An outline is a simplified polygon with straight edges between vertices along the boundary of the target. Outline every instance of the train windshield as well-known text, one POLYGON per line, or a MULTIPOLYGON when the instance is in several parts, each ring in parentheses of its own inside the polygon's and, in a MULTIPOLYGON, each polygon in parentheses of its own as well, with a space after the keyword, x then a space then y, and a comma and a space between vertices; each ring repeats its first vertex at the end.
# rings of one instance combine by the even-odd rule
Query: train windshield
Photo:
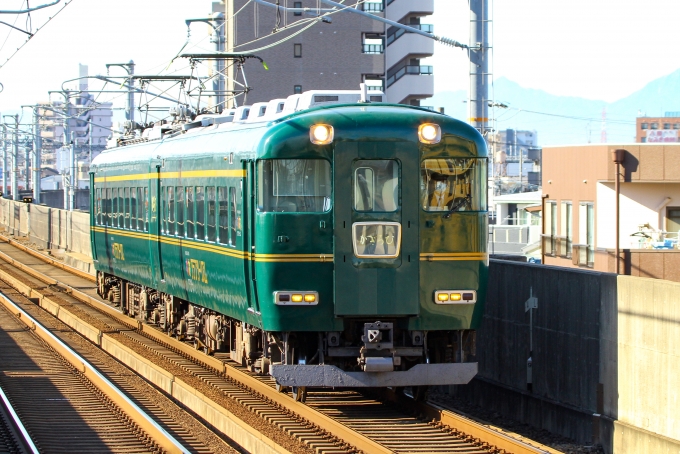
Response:
POLYGON ((421 162, 421 198, 422 206, 425 211, 485 211, 487 207, 486 194, 486 159, 466 158, 440 158, 438 159, 427 159, 421 162))
POLYGON ((331 167, 328 161, 317 159, 276 159, 258 161, 258 210, 262 212, 328 212, 331 207, 331 167))

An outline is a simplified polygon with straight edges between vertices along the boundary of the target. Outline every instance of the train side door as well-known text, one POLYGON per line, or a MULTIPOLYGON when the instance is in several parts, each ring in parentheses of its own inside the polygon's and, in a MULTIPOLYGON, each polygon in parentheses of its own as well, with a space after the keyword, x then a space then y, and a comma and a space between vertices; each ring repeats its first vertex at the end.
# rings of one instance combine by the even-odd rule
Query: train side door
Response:
POLYGON ((249 161, 243 161, 243 169, 246 176, 243 182, 243 211, 242 215, 243 223, 242 229, 243 235, 242 241, 244 257, 244 274, 247 302, 248 300, 248 310, 252 312, 259 312, 259 308, 257 292, 255 252, 256 243, 255 230, 255 225, 256 207, 255 198, 256 192, 255 187, 255 162, 251 160, 249 161))
POLYGON ((415 144, 394 142, 341 142, 336 144, 334 160, 334 273, 335 315, 351 316, 417 315, 419 311, 419 297, 418 186, 419 182, 418 149, 415 144))

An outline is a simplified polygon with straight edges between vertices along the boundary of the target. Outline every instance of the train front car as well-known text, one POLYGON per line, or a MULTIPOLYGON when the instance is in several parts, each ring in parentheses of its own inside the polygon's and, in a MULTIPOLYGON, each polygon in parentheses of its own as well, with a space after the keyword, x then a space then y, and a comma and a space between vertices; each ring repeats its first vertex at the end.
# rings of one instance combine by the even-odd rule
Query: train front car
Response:
POLYGON ((304 399, 304 387, 371 387, 440 385, 468 383, 476 373, 475 333, 482 316, 488 267, 486 194, 487 152, 482 136, 472 127, 446 116, 416 108, 374 104, 358 104, 308 110, 274 125, 261 142, 255 169, 257 208, 254 221, 257 248, 254 264, 263 329, 269 333, 270 372, 281 386, 291 386, 304 399))

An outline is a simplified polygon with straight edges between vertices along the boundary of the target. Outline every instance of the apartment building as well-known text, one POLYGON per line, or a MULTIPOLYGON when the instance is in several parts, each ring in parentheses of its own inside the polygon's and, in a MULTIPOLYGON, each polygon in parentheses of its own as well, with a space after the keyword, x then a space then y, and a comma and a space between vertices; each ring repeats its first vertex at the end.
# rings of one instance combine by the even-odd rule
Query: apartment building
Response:
POLYGON ((680 231, 680 144, 602 144, 543 148, 543 225, 542 242, 543 263, 550 265, 590 268, 599 271, 614 272, 616 268, 616 194, 615 190, 616 166, 612 159, 612 152, 617 149, 626 150, 620 169, 619 222, 619 267, 621 274, 680 281, 680 252, 678 248, 680 231))
MULTIPOLYGON (((64 138, 65 125, 75 136, 74 140, 79 162, 89 164, 90 160, 103 150, 106 146, 107 139, 111 133, 113 111, 111 102, 102 103, 96 102, 94 95, 88 92, 88 86, 87 79, 81 79, 77 91, 68 92, 68 106, 63 98, 47 102, 37 103, 37 110, 41 141, 41 163, 43 167, 56 168, 59 150, 66 142, 70 142, 70 137, 64 138)), ((86 65, 80 65, 80 76, 85 77, 89 73, 86 65)))
MULTIPOLYGON (((420 64, 420 59, 434 55, 434 41, 430 39, 351 12, 332 12, 329 16, 331 23, 319 22, 294 37, 279 44, 272 45, 295 31, 273 32, 300 22, 295 32, 311 24, 310 20, 331 10, 319 0, 281 0, 280 6, 290 8, 310 8, 305 12, 288 12, 247 0, 226 0, 213 4, 213 12, 223 12, 228 19, 238 12, 234 21, 227 21, 226 34, 226 52, 237 52, 258 49, 255 54, 266 62, 268 70, 256 60, 248 60, 245 66, 247 84, 250 89, 244 103, 250 104, 288 96, 302 91, 331 89, 354 90, 363 82, 372 90, 384 90, 388 102, 420 105, 420 100, 434 95, 433 67, 420 64)), ((434 0, 397 0, 369 1, 359 4, 362 11, 431 32, 433 27, 420 21, 434 12, 434 0)), ((231 79, 237 75, 232 67, 228 72, 231 79)), ((227 82, 227 89, 234 88, 233 83, 227 82)))

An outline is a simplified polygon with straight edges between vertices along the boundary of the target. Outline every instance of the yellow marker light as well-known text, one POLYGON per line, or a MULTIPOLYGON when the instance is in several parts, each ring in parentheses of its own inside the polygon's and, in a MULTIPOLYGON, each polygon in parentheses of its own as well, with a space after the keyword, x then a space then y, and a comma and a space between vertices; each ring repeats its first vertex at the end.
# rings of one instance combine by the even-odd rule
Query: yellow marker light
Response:
POLYGON ((451 293, 450 295, 450 299, 453 301, 460 301, 461 299, 461 294, 459 293, 451 293))
POLYGON ((323 124, 315 124, 310 129, 310 139, 312 143, 322 145, 328 144, 332 143, 334 136, 334 130, 332 126, 323 124))
POLYGON ((441 138, 441 129, 439 125, 430 123, 426 123, 419 126, 418 133, 419 138, 420 142, 428 144, 435 144, 440 142, 441 138))
POLYGON ((437 295, 437 299, 440 301, 448 301, 449 299, 449 294, 445 293, 440 293, 437 295))
POLYGON ((304 301, 310 303, 315 302, 316 300, 316 296, 313 294, 305 294, 304 297, 304 301))
POLYGON ((291 298, 293 302, 302 302, 303 300, 303 295, 301 294, 293 294, 291 298))

